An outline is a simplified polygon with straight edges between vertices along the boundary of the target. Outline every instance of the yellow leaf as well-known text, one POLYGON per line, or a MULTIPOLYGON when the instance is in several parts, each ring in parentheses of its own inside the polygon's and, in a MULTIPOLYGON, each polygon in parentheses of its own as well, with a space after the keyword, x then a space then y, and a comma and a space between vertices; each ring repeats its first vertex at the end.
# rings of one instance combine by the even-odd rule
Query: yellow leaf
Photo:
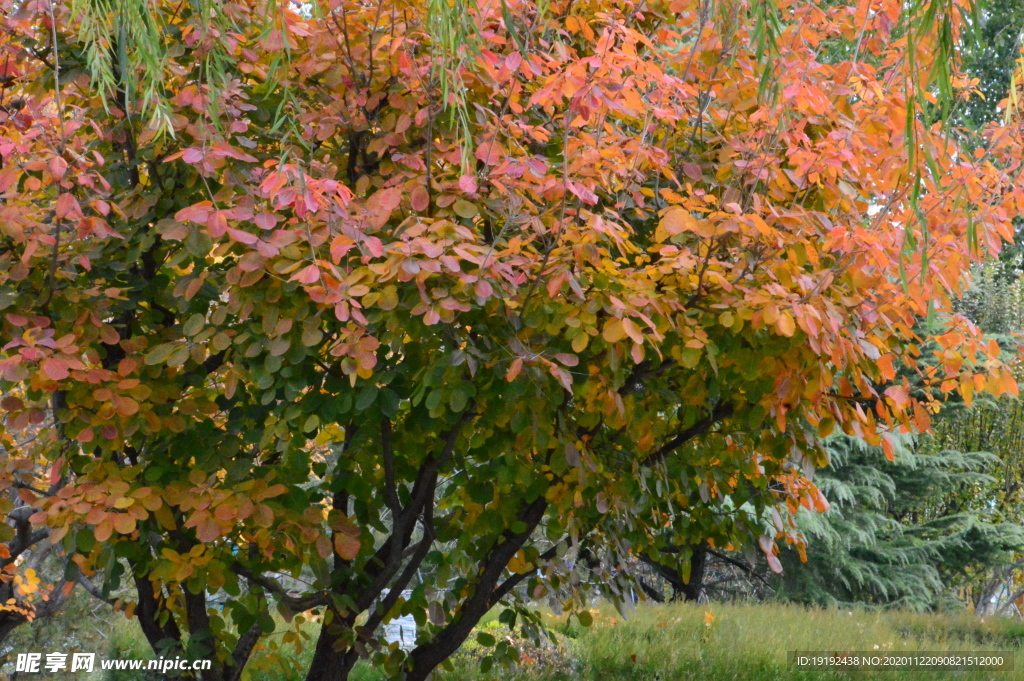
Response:
POLYGON ((388 285, 381 292, 380 297, 377 303, 378 307, 384 310, 391 310, 398 306, 399 301, 396 287, 393 285, 388 285))
POLYGON ((788 337, 792 337, 795 332, 795 323, 793 317, 787 312, 780 312, 777 327, 781 334, 788 337))
POLYGON ((679 207, 671 207, 666 211, 659 224, 659 228, 665 232, 669 236, 675 236, 686 230, 690 227, 690 223, 694 222, 688 211, 679 207))
POLYGON ((960 384, 960 391, 964 401, 965 406, 968 408, 972 407, 974 387, 973 382, 970 378, 964 378, 960 384))
POLYGON ((623 326, 622 321, 618 319, 613 319, 608 322, 605 327, 603 332, 603 336, 606 341, 610 343, 615 343, 622 339, 626 336, 626 332, 623 326))
POLYGON ((508 570, 513 573, 524 573, 528 572, 533 568, 532 564, 526 561, 523 556, 523 552, 521 549, 516 555, 512 557, 507 565, 508 570))

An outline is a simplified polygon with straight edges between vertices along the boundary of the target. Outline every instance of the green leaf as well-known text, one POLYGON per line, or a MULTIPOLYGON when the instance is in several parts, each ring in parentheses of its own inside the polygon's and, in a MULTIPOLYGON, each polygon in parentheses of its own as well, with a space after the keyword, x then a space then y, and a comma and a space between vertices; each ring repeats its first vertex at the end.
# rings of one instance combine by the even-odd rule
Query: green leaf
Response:
POLYGON ((189 357, 189 348, 183 345, 179 345, 173 349, 166 361, 167 366, 176 367, 181 366, 185 364, 189 357))
POLYGON ((197 313, 190 316, 183 326, 182 329, 183 334, 187 337, 192 337, 198 334, 202 329, 205 324, 205 315, 197 313))
POLYGON ((320 343, 323 337, 323 333, 319 328, 306 326, 303 330, 302 335, 302 342, 303 346, 308 347, 316 346, 320 343))
POLYGON ((356 411, 362 411, 370 407, 374 402, 377 396, 378 390, 375 386, 366 386, 359 394, 356 399, 355 405, 356 411))
POLYGON ((432 411, 440 404, 443 397, 443 391, 436 389, 430 392, 426 398, 425 405, 428 410, 432 411))
POLYGON ((149 365, 163 364, 171 354, 178 346, 172 343, 166 343, 155 346, 145 357, 145 363, 149 365))
POLYGON ((450 394, 449 403, 451 410, 455 413, 460 413, 466 408, 468 400, 468 395, 460 390, 455 390, 450 394))
POLYGON ((476 205, 463 199, 459 199, 454 203, 453 208, 454 212, 460 217, 469 219, 474 217, 479 214, 479 210, 476 205))

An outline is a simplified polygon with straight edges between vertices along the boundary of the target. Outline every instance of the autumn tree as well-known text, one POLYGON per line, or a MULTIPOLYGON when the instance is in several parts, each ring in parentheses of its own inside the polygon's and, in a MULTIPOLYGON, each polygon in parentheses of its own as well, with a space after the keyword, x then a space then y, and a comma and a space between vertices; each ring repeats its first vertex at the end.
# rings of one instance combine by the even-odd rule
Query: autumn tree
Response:
MULTIPOLYGON (((580 613, 588 584, 620 600, 638 555, 673 564, 687 582, 692 547, 757 545, 775 570, 779 543, 801 544, 795 509, 828 507, 808 475, 827 461, 819 440, 837 429, 893 452, 888 432, 925 428, 941 395, 1016 392, 1016 383, 993 348, 961 317, 930 339, 918 335, 918 320, 950 308, 968 264, 1011 237, 1021 148, 1015 127, 993 127, 980 154, 964 154, 930 114, 966 90, 954 50, 969 12, 952 0, 835 3, 661 2, 317 2, 295 7, 253 0, 102 3, 38 1, 4 5, 0 209, 3 390, 22 394, 4 405, 9 429, 53 411, 57 423, 26 447, 9 438, 3 474, 24 484, 18 495, 70 559, 67 580, 84 573, 105 594, 134 591, 124 604, 157 652, 217 659, 206 679, 239 679, 254 650, 277 646, 275 611, 293 626, 279 641, 302 645, 297 624, 313 616, 320 626, 308 679, 344 679, 361 655, 406 679, 422 680, 464 642, 483 613, 501 604, 503 622, 536 628, 532 599, 580 613), (418 620, 416 645, 408 654, 383 643, 381 625, 403 612, 418 620), (936 390, 912 396, 896 365, 919 369, 936 390), (594 580, 575 569, 585 546, 594 580), (939 360, 918 365, 925 339, 939 360)), ((491 661, 514 660, 517 652, 483 633, 491 661)))

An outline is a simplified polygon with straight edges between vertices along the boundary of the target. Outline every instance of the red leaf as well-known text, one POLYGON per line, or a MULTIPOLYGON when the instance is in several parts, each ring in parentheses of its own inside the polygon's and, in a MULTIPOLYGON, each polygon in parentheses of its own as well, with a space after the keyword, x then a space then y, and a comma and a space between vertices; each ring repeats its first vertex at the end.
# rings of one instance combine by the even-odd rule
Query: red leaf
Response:
POLYGON ((273 229, 276 225, 278 220, 277 217, 269 213, 264 212, 255 216, 254 222, 259 229, 268 230, 273 229))
POLYGON ((888 461, 893 462, 895 457, 894 447, 888 435, 883 435, 881 443, 885 456, 888 461))
POLYGON ((336 533, 334 536, 334 547, 340 557, 345 560, 352 560, 358 555, 361 544, 359 540, 354 538, 347 534, 343 533, 336 533))
POLYGON ((475 157, 487 165, 495 165, 500 162, 504 154, 504 150, 498 142, 491 140, 484 140, 477 148, 475 152, 475 157))
POLYGON ((905 387, 901 385, 895 385, 887 388, 883 393, 891 399, 897 407, 902 409, 910 400, 909 396, 905 387))
POLYGON ((570 374, 556 365, 552 364, 548 366, 549 372, 561 385, 567 391, 572 392, 572 378, 570 374))
POLYGON ((381 257, 384 251, 382 242, 376 237, 366 237, 363 242, 374 257, 381 257))
POLYGON ((703 178, 703 174, 700 167, 693 163, 684 163, 683 168, 684 172, 687 176, 696 181, 701 181, 703 178))
POLYGON ((59 195, 55 205, 55 214, 57 218, 63 218, 69 216, 81 215, 81 210, 78 201, 71 193, 66 192, 59 195))
POLYGON ((6 411, 18 411, 24 408, 24 403, 20 398, 13 396, 7 396, 0 400, 0 407, 6 411))
POLYGON ((574 182, 569 182, 568 187, 572 193, 578 197, 585 205, 594 205, 597 203, 598 199, 597 195, 592 191, 580 183, 574 182))
POLYGON ((187 163, 194 164, 202 161, 204 157, 202 150, 194 148, 190 148, 183 151, 180 157, 187 163))
POLYGON ((200 541, 208 543, 213 541, 220 537, 220 528, 215 519, 207 515, 198 525, 196 529, 196 536, 200 541))
POLYGON ((205 224, 207 221, 212 210, 212 204, 208 201, 204 201, 183 209, 175 213, 175 219, 179 221, 190 221, 199 224, 205 224))
POLYGON ((317 282, 320 278, 320 272, 317 265, 313 264, 304 268, 295 274, 291 279, 304 284, 311 284, 317 282))
POLYGON ((486 299, 493 295, 493 289, 490 283, 485 280, 478 280, 474 287, 475 294, 480 298, 486 299))
POLYGON ((555 359, 567 367, 576 367, 579 363, 579 358, 575 355, 567 353, 559 353, 554 355, 555 359))
POLYGON ((258 237, 250 233, 229 227, 227 231, 231 239, 237 242, 248 245, 254 245, 259 241, 258 237))
POLYGON ((424 185, 418 185, 412 190, 411 197, 411 201, 413 209, 418 212, 424 212, 429 206, 429 195, 424 185))
POLYGON ((515 379, 520 372, 523 366, 523 362, 522 358, 515 358, 512 362, 508 371, 506 374, 506 381, 510 382, 515 379))
POLYGON ((461 190, 467 193, 475 193, 478 188, 477 182, 474 176, 470 175, 462 175, 458 181, 458 185, 461 190))
POLYGON ((401 199, 401 191, 396 188, 393 187, 381 190, 375 194, 372 198, 382 210, 391 212, 400 205, 401 199))
POLYGON ((211 236, 214 238, 219 238, 223 236, 228 228, 227 219, 222 211, 215 211, 209 215, 207 222, 207 226, 211 236))
POLYGON ((62 380, 68 378, 69 374, 68 365, 61 359, 50 357, 43 361, 41 367, 43 373, 53 380, 62 380))
POLYGON ((55 180, 60 180, 64 175, 67 169, 68 165, 64 158, 56 156, 49 160, 48 165, 49 172, 55 180))

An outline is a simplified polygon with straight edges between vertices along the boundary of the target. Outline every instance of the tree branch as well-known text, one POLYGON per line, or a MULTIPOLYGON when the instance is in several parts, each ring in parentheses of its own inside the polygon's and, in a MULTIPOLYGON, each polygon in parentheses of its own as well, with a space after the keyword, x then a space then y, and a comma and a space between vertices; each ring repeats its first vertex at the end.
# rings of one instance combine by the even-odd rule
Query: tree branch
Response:
POLYGON ((689 428, 680 432, 666 443, 642 461, 640 465, 647 466, 654 465, 664 460, 666 456, 685 443, 704 434, 714 425, 732 415, 734 411, 733 405, 729 403, 722 403, 713 408, 710 414, 689 428))
POLYGON ((233 572, 273 594, 293 612, 300 612, 329 604, 326 594, 321 593, 304 596, 299 596, 291 594, 277 581, 262 575, 258 575, 242 564, 235 562, 231 568, 233 572))
MULTIPOLYGON (((533 571, 522 573, 517 573, 508 578, 494 590, 489 603, 489 607, 493 607, 505 597, 514 588, 526 578, 533 571)), ((538 561, 533 564, 550 560, 556 556, 559 546, 563 542, 559 541, 538 556, 538 561)))
POLYGON ((386 502, 394 517, 397 517, 401 510, 401 505, 397 493, 397 488, 395 479, 394 456, 392 441, 392 428, 390 419, 385 418, 381 419, 381 443, 383 454, 383 465, 385 477, 384 493, 386 502))
POLYGON ((710 547, 705 547, 707 552, 716 557, 745 571, 748 575, 757 579, 767 586, 771 586, 770 582, 761 575, 756 572, 752 566, 732 558, 725 554, 721 553, 710 547))

